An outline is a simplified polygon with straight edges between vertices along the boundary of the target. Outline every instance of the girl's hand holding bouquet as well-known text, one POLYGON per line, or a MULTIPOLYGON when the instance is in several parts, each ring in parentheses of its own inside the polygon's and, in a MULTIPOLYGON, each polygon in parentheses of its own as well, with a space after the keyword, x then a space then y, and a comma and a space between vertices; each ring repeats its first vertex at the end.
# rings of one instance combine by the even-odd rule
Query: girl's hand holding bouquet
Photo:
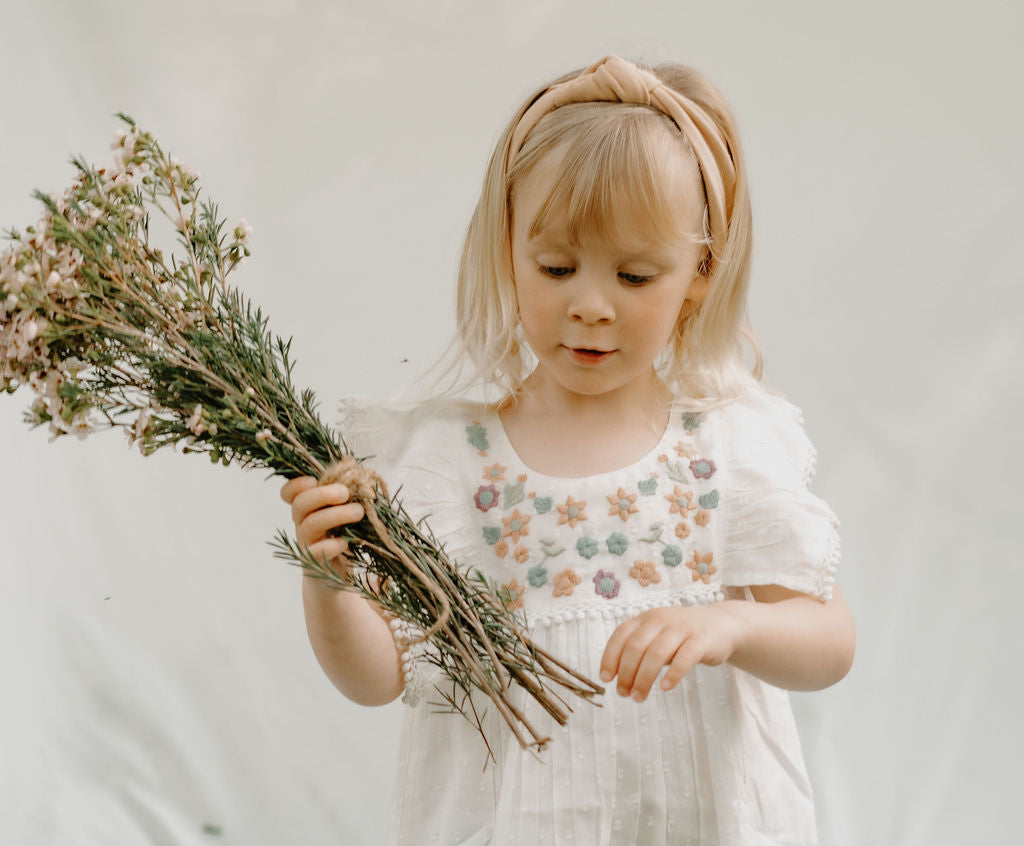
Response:
POLYGON ((284 484, 281 490, 281 498, 291 506, 291 512, 299 545, 308 549, 310 554, 317 558, 326 558, 335 569, 350 570, 348 541, 342 538, 328 536, 330 530, 357 523, 365 518, 365 511, 361 505, 350 501, 348 488, 342 484, 319 485, 314 477, 305 476, 290 480, 284 484))

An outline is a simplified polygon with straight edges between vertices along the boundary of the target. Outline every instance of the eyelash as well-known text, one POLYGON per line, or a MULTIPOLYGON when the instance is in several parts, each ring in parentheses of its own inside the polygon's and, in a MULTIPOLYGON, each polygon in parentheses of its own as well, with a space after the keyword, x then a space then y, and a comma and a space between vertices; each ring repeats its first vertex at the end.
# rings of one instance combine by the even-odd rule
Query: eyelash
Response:
MULTIPOLYGON (((560 267, 540 266, 540 270, 543 274, 555 279, 561 279, 566 277, 572 270, 572 268, 560 267), (563 273, 557 273, 554 271, 566 271, 563 273)), ((619 274, 630 286, 639 287, 651 280, 654 276, 647 276, 623 273, 619 274)))

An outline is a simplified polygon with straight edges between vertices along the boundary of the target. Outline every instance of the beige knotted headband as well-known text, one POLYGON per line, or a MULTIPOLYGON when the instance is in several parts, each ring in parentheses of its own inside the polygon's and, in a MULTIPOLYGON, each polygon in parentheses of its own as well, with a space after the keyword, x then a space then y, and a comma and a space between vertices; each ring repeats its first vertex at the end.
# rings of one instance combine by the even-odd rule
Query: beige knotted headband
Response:
POLYGON ((531 131, 545 114, 561 106, 573 103, 604 101, 646 105, 653 107, 673 120, 688 142, 698 162, 707 195, 711 241, 712 268, 723 253, 733 208, 736 180, 735 167, 727 144, 714 121, 702 107, 665 84, 653 74, 615 55, 610 55, 596 63, 573 79, 550 87, 527 109, 513 132, 506 161, 508 171, 531 131))

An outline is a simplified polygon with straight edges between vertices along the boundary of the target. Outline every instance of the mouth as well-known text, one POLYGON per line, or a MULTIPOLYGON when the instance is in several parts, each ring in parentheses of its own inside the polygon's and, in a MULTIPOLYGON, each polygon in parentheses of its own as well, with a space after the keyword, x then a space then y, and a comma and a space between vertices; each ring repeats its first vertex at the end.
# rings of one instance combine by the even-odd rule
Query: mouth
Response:
POLYGON ((575 361, 582 364, 592 365, 600 363, 609 358, 614 354, 615 350, 605 350, 581 347, 565 347, 575 361))

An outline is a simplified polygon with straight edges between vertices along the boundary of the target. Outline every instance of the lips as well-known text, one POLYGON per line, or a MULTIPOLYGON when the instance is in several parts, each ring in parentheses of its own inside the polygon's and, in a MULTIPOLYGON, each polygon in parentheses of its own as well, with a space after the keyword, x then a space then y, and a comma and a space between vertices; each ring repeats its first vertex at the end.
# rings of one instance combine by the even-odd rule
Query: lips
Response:
POLYGON ((587 365, 596 365, 608 359, 614 354, 615 350, 606 350, 583 347, 566 347, 566 348, 573 360, 580 364, 587 365))

